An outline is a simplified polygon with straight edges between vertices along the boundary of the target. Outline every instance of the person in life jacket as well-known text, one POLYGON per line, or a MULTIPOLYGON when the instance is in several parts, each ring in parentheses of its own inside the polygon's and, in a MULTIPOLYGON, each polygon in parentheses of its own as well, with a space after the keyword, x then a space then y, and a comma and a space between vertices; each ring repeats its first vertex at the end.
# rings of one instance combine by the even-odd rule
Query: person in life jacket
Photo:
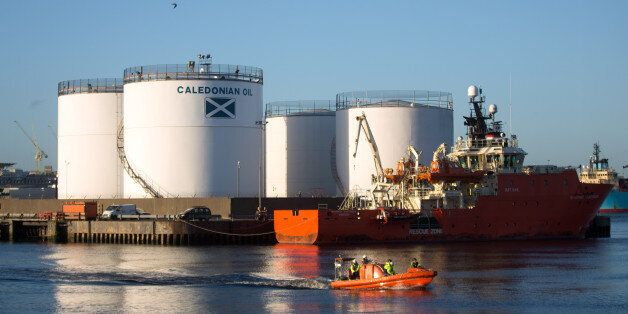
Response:
POLYGON ((391 259, 388 259, 384 266, 384 270, 386 275, 394 275, 396 274, 394 270, 394 265, 391 259))
POLYGON ((334 262, 335 274, 336 278, 342 278, 342 258, 339 254, 338 258, 336 258, 334 262))
POLYGON ((359 279, 359 274, 360 266, 356 260, 354 259, 353 258, 349 271, 350 274, 349 279, 359 279))
POLYGON ((418 261, 417 258, 413 258, 410 264, 410 267, 413 268, 417 268, 421 267, 421 266, 418 261))

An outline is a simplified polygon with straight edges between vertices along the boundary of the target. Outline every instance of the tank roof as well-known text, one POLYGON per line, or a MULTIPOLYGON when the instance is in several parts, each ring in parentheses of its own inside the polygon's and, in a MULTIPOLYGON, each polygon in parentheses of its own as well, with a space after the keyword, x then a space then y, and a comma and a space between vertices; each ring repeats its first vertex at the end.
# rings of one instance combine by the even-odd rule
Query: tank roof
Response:
POLYGON ((295 101, 279 101, 267 103, 265 113, 266 118, 280 116, 293 116, 316 115, 335 115, 335 106, 333 100, 297 100, 295 101))
POLYGON ((453 101, 452 94, 448 92, 416 90, 370 90, 368 91, 356 91, 340 93, 336 95, 336 110, 347 109, 357 107, 402 107, 429 106, 449 109, 453 109, 453 101))
POLYGON ((63 81, 58 83, 58 96, 64 95, 84 93, 123 93, 123 83, 121 78, 96 78, 94 79, 83 79, 63 81))
POLYGON ((125 84, 129 83, 145 81, 178 80, 221 80, 244 81, 263 84, 263 71, 259 68, 249 66, 222 64, 201 64, 191 63, 189 64, 151 65, 130 67, 125 69, 123 79, 125 84))

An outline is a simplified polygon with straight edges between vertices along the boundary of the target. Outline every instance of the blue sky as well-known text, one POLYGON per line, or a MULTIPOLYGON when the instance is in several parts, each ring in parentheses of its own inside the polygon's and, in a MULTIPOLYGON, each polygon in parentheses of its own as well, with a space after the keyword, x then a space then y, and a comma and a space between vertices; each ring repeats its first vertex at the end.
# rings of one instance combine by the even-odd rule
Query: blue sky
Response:
POLYGON ((23 168, 34 168, 33 149, 12 121, 17 119, 30 131, 34 125, 38 140, 51 157, 45 161, 56 168, 56 141, 48 125, 56 126, 56 86, 59 81, 82 78, 119 77, 125 67, 150 64, 183 63, 200 52, 211 52, 215 62, 259 66, 265 71, 264 101, 304 99, 333 99, 338 92, 371 89, 420 89, 450 91, 454 94, 456 136, 465 134, 461 116, 468 112, 466 89, 469 84, 480 84, 490 101, 500 106, 502 119, 507 121, 508 77, 512 73, 513 129, 528 152, 528 163, 551 163, 565 165, 583 164, 591 153, 593 142, 600 141, 604 153, 616 168, 628 163, 628 19, 628 1, 410 1, 334 0, 300 1, 294 0, 218 1, 169 0, 135 1, 23 1, 3 2, 0 14, 0 161, 13 161, 23 168), (169 4, 174 1, 180 5, 174 11, 169 4))

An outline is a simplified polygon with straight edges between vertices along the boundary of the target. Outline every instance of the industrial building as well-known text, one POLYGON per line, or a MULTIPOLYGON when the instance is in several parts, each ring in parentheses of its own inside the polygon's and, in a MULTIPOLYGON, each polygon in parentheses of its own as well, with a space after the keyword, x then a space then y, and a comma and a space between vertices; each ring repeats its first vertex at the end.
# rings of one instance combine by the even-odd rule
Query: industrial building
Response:
POLYGON ((398 160, 405 155, 408 145, 412 145, 419 151, 423 152, 420 159, 423 164, 429 164, 434 150, 442 143, 452 146, 453 140, 453 102, 451 94, 446 92, 405 90, 406 91, 386 90, 370 91, 346 92, 336 95, 336 164, 340 190, 344 195, 350 191, 364 191, 370 189, 372 181, 372 175, 376 173, 372 150, 363 133, 360 139, 357 132, 366 132, 365 126, 369 127, 379 151, 382 166, 386 168, 394 168, 398 160), (364 114, 365 121, 355 119, 364 114))
POLYGON ((130 67, 124 70, 124 97, 123 146, 120 157, 126 170, 124 176, 124 198, 160 197, 259 196, 263 180, 262 165, 263 87, 263 74, 261 69, 247 66, 212 64, 209 58, 196 63, 192 61, 182 65, 162 65, 130 67))
POLYGON ((94 79, 63 81, 58 84, 58 195, 58 199, 85 198, 122 198, 122 167, 117 154, 117 136, 120 123, 123 98, 123 90, 122 79, 94 79))
POLYGON ((294 101, 273 102, 266 105, 265 118, 265 135, 266 197, 292 197, 296 196, 309 197, 336 196, 336 184, 332 174, 332 157, 332 146, 335 135, 335 103, 331 101, 303 101, 294 101))

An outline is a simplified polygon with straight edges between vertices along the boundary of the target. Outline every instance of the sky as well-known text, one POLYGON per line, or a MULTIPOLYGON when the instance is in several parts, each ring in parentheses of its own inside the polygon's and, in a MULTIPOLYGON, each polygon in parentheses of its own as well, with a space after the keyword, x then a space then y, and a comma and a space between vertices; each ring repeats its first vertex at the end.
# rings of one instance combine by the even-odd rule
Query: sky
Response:
POLYGON ((123 68, 140 65, 184 63, 195 58, 198 53, 211 53, 215 63, 258 66, 264 70, 264 102, 305 99, 334 99, 338 92, 380 89, 409 89, 453 92, 455 137, 465 135, 462 116, 469 111, 466 89, 472 83, 482 87, 489 103, 496 103, 508 130, 509 77, 512 83, 512 129, 527 152, 527 164, 579 165, 588 161, 594 142, 600 141, 603 154, 620 173, 628 174, 621 166, 628 164, 628 65, 628 1, 497 1, 477 0, 473 1, 277 0, 230 0, 38 1, 4 1, 0 13, 0 162, 17 162, 19 168, 34 169, 34 148, 12 121, 17 120, 35 136, 50 157, 43 162, 56 168, 57 83, 66 80, 103 77, 122 77, 123 68), (173 10, 171 2, 179 3, 173 10))

